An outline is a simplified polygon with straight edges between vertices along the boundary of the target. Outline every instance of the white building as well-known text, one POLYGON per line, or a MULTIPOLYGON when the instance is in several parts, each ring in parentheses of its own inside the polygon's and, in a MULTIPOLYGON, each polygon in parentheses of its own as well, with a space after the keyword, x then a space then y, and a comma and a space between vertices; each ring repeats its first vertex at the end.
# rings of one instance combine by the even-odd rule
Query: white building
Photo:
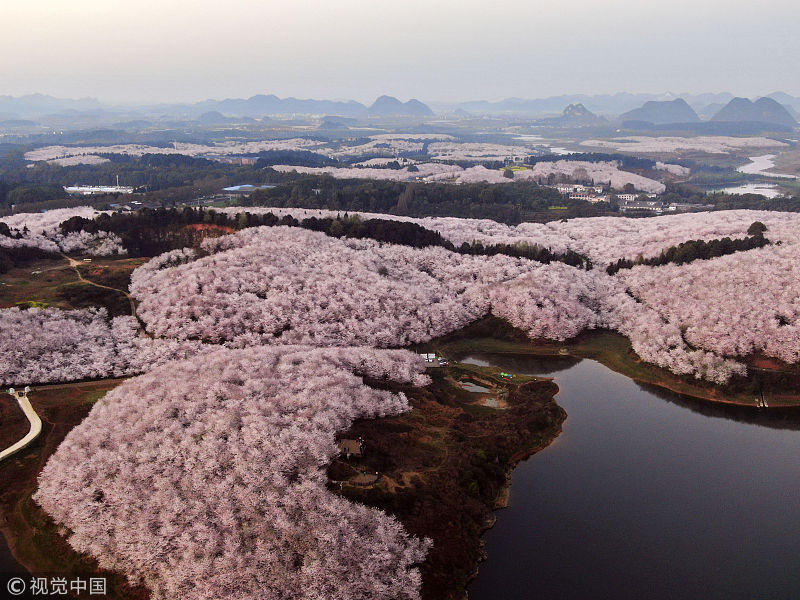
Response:
POLYGON ((132 194, 134 190, 134 187, 122 186, 65 186, 64 189, 68 194, 75 195, 88 195, 111 194, 132 194))
POLYGON ((622 202, 622 201, 626 202, 635 201, 640 197, 645 196, 648 198, 656 198, 656 194, 648 193, 649 194, 641 193, 635 193, 631 194, 625 193, 620 194, 616 194, 617 199, 622 202))
POLYGON ((554 187, 562 194, 564 195, 590 193, 602 194, 605 188, 601 185, 586 186, 579 184, 558 184, 554 187))
POLYGON ((587 201, 592 203, 607 202, 610 198, 606 195, 601 194, 599 195, 592 191, 593 192, 577 193, 572 193, 568 195, 571 200, 582 200, 587 201))
POLYGON ((578 184, 559 184, 554 187, 562 194, 565 195, 569 195, 575 193, 580 194, 584 193, 588 190, 585 186, 578 184))
POLYGON ((652 212, 660 215, 664 210, 664 205, 662 202, 654 200, 620 200, 620 212, 626 212, 634 210, 652 212))

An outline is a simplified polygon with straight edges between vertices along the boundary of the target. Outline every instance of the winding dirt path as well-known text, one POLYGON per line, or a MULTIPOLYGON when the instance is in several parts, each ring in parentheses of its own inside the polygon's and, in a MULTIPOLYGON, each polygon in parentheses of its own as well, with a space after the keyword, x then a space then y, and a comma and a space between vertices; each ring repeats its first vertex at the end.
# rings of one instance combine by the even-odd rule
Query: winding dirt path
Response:
POLYGON ((132 316, 138 318, 134 301, 128 292, 124 290, 100 284, 84 278, 80 271, 79 266, 83 263, 80 261, 72 258, 65 254, 61 253, 61 256, 68 261, 70 267, 72 267, 76 273, 78 278, 80 281, 96 287, 118 292, 124 295, 129 301, 132 316))

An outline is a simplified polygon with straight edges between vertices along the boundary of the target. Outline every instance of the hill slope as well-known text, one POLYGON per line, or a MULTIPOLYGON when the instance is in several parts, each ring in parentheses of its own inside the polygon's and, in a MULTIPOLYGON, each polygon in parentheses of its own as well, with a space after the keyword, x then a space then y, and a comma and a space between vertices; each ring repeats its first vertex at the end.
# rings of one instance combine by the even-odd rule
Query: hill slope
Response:
POLYGON ((404 103, 392 96, 384 95, 378 98, 368 109, 369 116, 392 116, 396 115, 413 116, 434 116, 433 112, 428 106, 416 99, 412 99, 404 103))
POLYGON ((687 102, 681 98, 670 101, 648 101, 642 107, 626 112, 619 117, 623 122, 630 121, 634 121, 647 122, 655 124, 678 123, 693 123, 700 122, 700 118, 687 102))
POLYGON ((770 98, 763 97, 754 102, 746 98, 739 97, 732 100, 716 114, 712 117, 711 121, 742 122, 752 122, 773 123, 792 127, 796 126, 797 122, 783 105, 770 98))
POLYGON ((551 126, 568 127, 583 127, 601 124, 607 122, 605 118, 599 117, 595 114, 587 109, 581 102, 567 105, 561 116, 541 120, 542 124, 551 126))

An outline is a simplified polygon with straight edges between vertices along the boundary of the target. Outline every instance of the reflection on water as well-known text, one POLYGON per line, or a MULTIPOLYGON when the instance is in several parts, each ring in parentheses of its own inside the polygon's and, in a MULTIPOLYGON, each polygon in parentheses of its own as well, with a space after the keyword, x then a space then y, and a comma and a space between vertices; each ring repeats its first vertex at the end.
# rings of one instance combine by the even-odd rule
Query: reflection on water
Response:
POLYGON ((544 356, 496 355, 475 353, 465 358, 461 362, 483 366, 496 366, 506 371, 522 375, 537 375, 541 376, 548 375, 571 368, 579 363, 581 359, 567 356, 544 356))
POLYGON ((781 178, 794 179, 798 179, 795 175, 776 173, 767 171, 775 167, 774 159, 777 157, 771 154, 761 156, 749 157, 750 163, 737 168, 737 171, 748 174, 755 174, 781 178))
POLYGON ((673 393, 660 387, 645 383, 633 382, 644 391, 674 404, 708 417, 726 419, 770 428, 800 430, 800 409, 794 408, 781 409, 773 408, 768 410, 739 406, 728 406, 712 403, 698 399, 673 393))
POLYGON ((710 600, 796 598, 800 589, 800 493, 800 433, 784 426, 794 418, 782 416, 775 421, 767 415, 703 407, 677 395, 643 386, 591 360, 565 363, 563 358, 549 359, 482 355, 477 358, 506 370, 540 375, 553 373, 560 390, 556 399, 568 414, 563 433, 550 447, 518 466, 512 478, 510 507, 498 513, 498 522, 485 536, 488 558, 469 590, 471 600, 587 599, 710 600))
POLYGON ((777 185, 771 184, 766 184, 752 183, 750 184, 746 184, 714 190, 712 190, 728 194, 759 194, 771 199, 785 194, 777 185))

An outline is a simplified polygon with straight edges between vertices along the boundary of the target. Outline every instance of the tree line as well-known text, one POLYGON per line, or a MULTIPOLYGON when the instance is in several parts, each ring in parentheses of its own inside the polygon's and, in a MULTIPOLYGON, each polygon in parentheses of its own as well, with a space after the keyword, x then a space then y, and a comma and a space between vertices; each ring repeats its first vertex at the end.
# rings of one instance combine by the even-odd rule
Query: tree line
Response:
POLYGON ((52 258, 56 255, 35 247, 22 246, 18 247, 6 247, 0 246, 0 275, 7 273, 10 269, 26 265, 37 260, 52 258))
POLYGON ((747 237, 738 239, 727 237, 707 241, 701 240, 690 240, 664 250, 657 256, 649 258, 639 257, 635 260, 621 259, 607 267, 606 272, 612 276, 622 269, 629 269, 636 265, 660 266, 672 263, 678 265, 690 263, 696 260, 713 258, 763 247, 773 243, 762 234, 766 229, 763 223, 755 222, 749 228, 747 237))
POLYGON ((612 153, 608 153, 588 152, 590 153, 574 153, 567 156, 563 155, 553 154, 542 156, 529 156, 525 162, 532 165, 542 162, 557 162, 563 160, 593 162, 618 162, 620 166, 625 170, 638 169, 654 169, 656 165, 656 161, 650 159, 621 154, 612 153))
POLYGON ((592 265, 588 258, 572 250, 561 253, 554 252, 545 247, 525 242, 510 244, 495 244, 485 245, 479 241, 456 246, 439 233, 412 222, 383 219, 363 219, 355 214, 324 218, 310 217, 301 221, 288 215, 279 217, 272 213, 258 213, 242 212, 234 215, 209 209, 186 207, 182 209, 141 209, 137 212, 102 214, 93 219, 75 216, 59 224, 62 234, 84 231, 92 234, 104 231, 118 235, 130 256, 152 256, 185 245, 185 240, 175 233, 187 225, 205 224, 235 230, 263 226, 289 226, 322 232, 332 237, 366 238, 381 242, 420 248, 434 246, 462 254, 491 256, 499 254, 536 261, 541 263, 560 262, 580 268, 591 269, 592 265))
POLYGON ((336 179, 328 175, 308 175, 293 173, 275 173, 270 176, 270 182, 279 184, 274 188, 258 190, 236 204, 246 206, 263 206, 287 208, 325 209, 346 212, 375 212, 419 218, 429 216, 449 216, 465 218, 490 219, 512 225, 527 221, 550 221, 565 218, 601 216, 611 212, 608 204, 592 204, 582 200, 569 200, 553 188, 541 186, 533 182, 515 182, 504 185, 483 183, 463 184, 402 182, 385 180, 336 179))

